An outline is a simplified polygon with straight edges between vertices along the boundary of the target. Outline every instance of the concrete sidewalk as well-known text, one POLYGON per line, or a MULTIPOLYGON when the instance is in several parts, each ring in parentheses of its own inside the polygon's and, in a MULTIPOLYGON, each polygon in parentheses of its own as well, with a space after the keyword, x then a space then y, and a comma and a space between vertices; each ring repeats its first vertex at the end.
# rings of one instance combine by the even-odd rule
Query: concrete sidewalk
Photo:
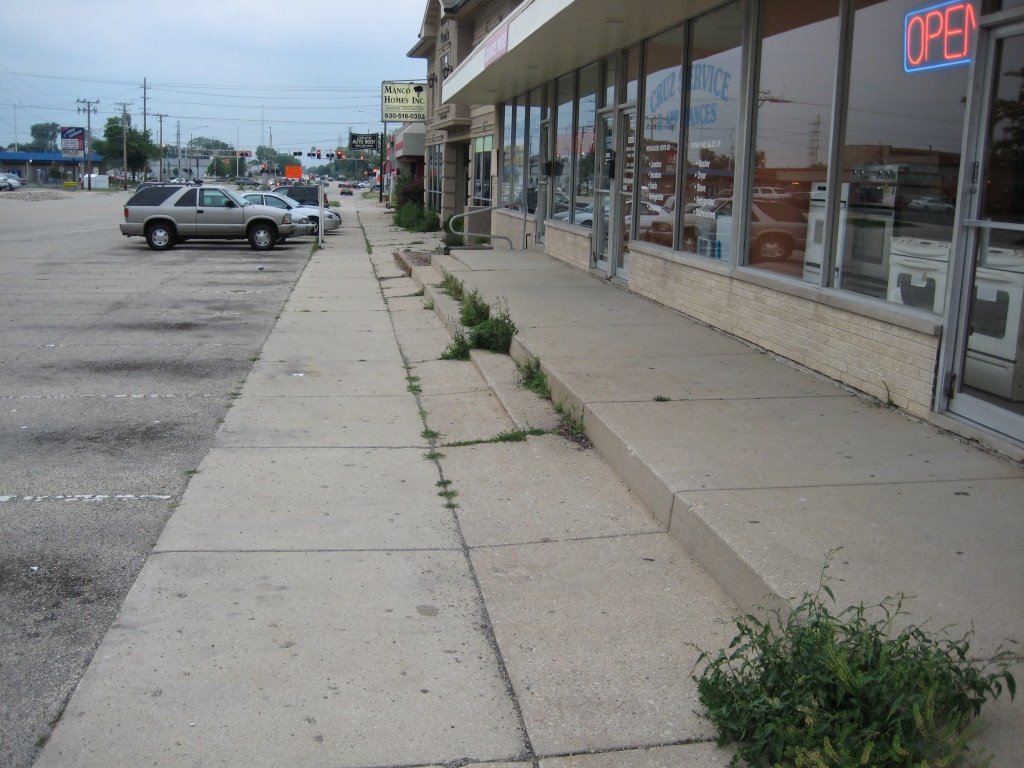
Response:
MULTIPOLYGON (((1004 637, 1024 637, 1022 469, 537 253, 464 251, 406 275, 392 257, 392 249, 430 250, 436 242, 397 231, 381 208, 358 199, 344 202, 345 225, 313 256, 217 438, 38 760, 36 766, 417 766, 478 764, 586 768, 618 766, 726 766, 732 753, 715 748, 689 676, 697 646, 717 649, 733 635, 723 620, 774 595, 783 599, 814 587, 827 549, 843 547, 833 569, 839 602, 870 601, 898 591, 919 595, 910 608, 938 624, 976 622, 978 650, 989 651, 1004 637), (472 362, 441 361, 455 307, 434 288, 441 267, 510 309, 520 329, 514 356, 541 360, 557 401, 583 419, 597 451, 584 451, 552 433, 517 443, 494 440, 516 428, 556 424, 551 406, 516 387, 510 358, 476 353, 472 362)), ((1024 752, 1020 706, 998 703, 984 742, 1007 768, 1024 752)))

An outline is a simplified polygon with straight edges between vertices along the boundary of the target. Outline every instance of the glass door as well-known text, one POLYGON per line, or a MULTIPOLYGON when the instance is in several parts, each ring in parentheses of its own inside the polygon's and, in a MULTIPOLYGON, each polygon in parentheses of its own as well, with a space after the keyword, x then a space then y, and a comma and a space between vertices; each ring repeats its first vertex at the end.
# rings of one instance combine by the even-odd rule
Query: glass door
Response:
MULTIPOLYGON (((611 275, 611 261, 610 244, 613 240, 614 234, 612 230, 615 221, 610 215, 610 208, 617 178, 614 123, 615 117, 613 111, 598 115, 597 147, 598 151, 596 159, 595 185, 590 222, 593 229, 593 267, 607 275, 611 275)), ((577 222, 586 224, 585 212, 581 215, 577 214, 577 222)))
POLYGON ((946 391, 950 411, 1024 443, 1024 209, 1024 21, 982 32, 979 41, 979 73, 975 92, 980 95, 981 106, 973 111, 977 124, 972 127, 975 147, 965 175, 961 226, 962 274, 954 321, 957 332, 946 391))
MULTIPOLYGON (((619 129, 620 145, 618 151, 619 164, 618 179, 613 185, 617 190, 614 213, 614 217, 620 229, 620 235, 614 239, 614 276, 624 279, 628 279, 628 266, 629 244, 633 234, 633 221, 634 189, 636 170, 636 113, 633 108, 622 112, 619 117, 619 129)), ((638 226, 645 222, 644 211, 640 209, 638 226)))

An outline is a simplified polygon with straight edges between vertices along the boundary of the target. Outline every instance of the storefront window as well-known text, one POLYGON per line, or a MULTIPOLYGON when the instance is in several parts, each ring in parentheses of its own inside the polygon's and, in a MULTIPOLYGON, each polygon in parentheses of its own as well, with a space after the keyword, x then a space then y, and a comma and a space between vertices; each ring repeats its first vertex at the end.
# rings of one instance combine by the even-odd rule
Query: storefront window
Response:
POLYGON ((573 172, 573 160, 575 153, 573 141, 574 135, 573 123, 574 103, 574 75, 568 75, 559 79, 556 86, 555 141, 554 162, 551 171, 551 183, 553 184, 552 217, 556 219, 568 220, 571 207, 571 199, 573 172))
MULTIPOLYGON (((904 64, 904 20, 910 12, 922 6, 920 0, 890 0, 882 4, 861 0, 856 3, 846 135, 842 158, 843 171, 834 266, 842 289, 942 313, 956 198, 969 67, 964 64, 906 71, 904 64)), ((821 264, 819 238, 813 235, 807 247, 807 262, 821 264)), ((975 34, 956 39, 958 50, 972 51, 975 34)), ((812 190, 812 225, 821 219, 814 213, 823 195, 812 190)), ((910 53, 912 59, 925 59, 926 53, 910 53)), ((947 44, 944 56, 951 55, 947 44)))
POLYGON ((474 140, 472 205, 477 206, 491 206, 491 172, 493 141, 491 136, 477 138, 474 140))
POLYGON ((544 112, 544 88, 536 88, 530 94, 528 113, 528 128, 526 181, 527 189, 527 211, 534 214, 537 209, 541 172, 541 124, 544 112))
MULTIPOLYGON (((686 155, 679 247, 683 251, 726 260, 730 257, 732 233, 733 176, 736 165, 736 139, 739 120, 741 91, 742 40, 744 17, 742 2, 735 2, 696 19, 692 24, 691 51, 687 68, 688 98, 684 114, 686 155)), ((667 207, 676 207, 674 198, 667 207)))
POLYGON ((618 58, 618 53, 606 57, 604 61, 604 79, 605 83, 604 102, 599 107, 608 106, 612 106, 617 104, 616 95, 618 76, 618 70, 617 66, 618 58))
POLYGON ((575 145, 577 154, 574 183, 574 199, 577 210, 593 203, 596 145, 597 100, 599 91, 599 65, 595 64, 583 69, 580 74, 580 93, 575 145))
POLYGON ((515 200, 513 192, 514 184, 514 172, 515 150, 513 142, 514 112, 514 100, 504 103, 502 110, 502 136, 501 159, 501 189, 500 202, 504 204, 512 204, 515 200))
POLYGON ((442 203, 443 163, 443 145, 429 145, 428 150, 426 187, 427 197, 427 208, 433 211, 440 212, 442 203))
POLYGON ((625 63, 626 74, 625 98, 620 100, 620 103, 626 103, 633 104, 637 101, 639 79, 640 75, 640 52, 641 48, 639 45, 635 45, 626 52, 624 57, 625 63))
POLYGON ((750 248, 748 262, 752 266, 818 283, 811 254, 806 255, 809 222, 814 235, 823 228, 825 204, 813 190, 826 181, 837 55, 839 48, 838 0, 821 0, 796 6, 787 0, 764 0, 760 32, 762 43, 756 104, 756 129, 752 200, 748 215, 750 248))
POLYGON ((682 26, 647 41, 645 63, 645 89, 644 114, 639 126, 641 155, 640 168, 640 193, 641 205, 651 207, 651 219, 640 217, 637 238, 671 247, 673 243, 676 194, 678 151, 683 93, 682 66, 685 34, 682 26))
POLYGON ((527 113, 525 96, 521 96, 515 101, 513 134, 512 143, 512 153, 513 161, 512 165, 513 183, 511 198, 516 204, 517 209, 524 204, 525 182, 525 166, 527 130, 527 113))

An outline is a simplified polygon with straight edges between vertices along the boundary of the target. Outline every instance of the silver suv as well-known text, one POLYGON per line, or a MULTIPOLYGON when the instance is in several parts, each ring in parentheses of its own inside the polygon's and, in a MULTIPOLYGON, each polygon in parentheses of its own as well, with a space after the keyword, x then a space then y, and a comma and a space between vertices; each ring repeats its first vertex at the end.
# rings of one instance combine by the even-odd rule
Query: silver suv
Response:
POLYGON ((124 206, 124 222, 118 226, 124 236, 144 236, 151 249, 166 250, 187 239, 246 239, 254 250, 271 250, 278 241, 297 233, 297 229, 288 211, 249 203, 225 187, 204 185, 200 187, 163 184, 149 187, 136 193, 124 206))

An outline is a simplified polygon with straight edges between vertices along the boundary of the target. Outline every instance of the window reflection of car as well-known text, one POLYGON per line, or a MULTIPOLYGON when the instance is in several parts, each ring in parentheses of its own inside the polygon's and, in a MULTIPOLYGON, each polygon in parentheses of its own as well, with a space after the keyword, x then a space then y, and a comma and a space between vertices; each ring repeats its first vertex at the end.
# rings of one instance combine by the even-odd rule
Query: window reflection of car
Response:
POLYGON ((910 200, 907 204, 908 210, 913 210, 927 212, 935 212, 948 214, 952 214, 954 210, 953 205, 937 197, 919 197, 910 200))
MULTIPOLYGON (((750 210, 750 263, 785 260, 795 251, 803 251, 806 245, 807 225, 806 212, 791 203, 781 200, 759 200, 752 202, 750 210)), ((686 230, 684 230, 683 249, 690 252, 696 252, 697 236, 708 229, 708 218, 698 214, 696 205, 690 204, 686 208, 686 230)), ((733 213, 733 201, 728 199, 718 203, 713 214, 715 220, 725 217, 731 217, 733 213)))
MULTIPOLYGON (((750 263, 770 260, 777 261, 787 259, 795 250, 801 252, 805 249, 808 224, 806 212, 792 204, 781 200, 758 200, 751 204, 750 231, 750 263)), ((731 201, 729 207, 731 212, 731 201)))

